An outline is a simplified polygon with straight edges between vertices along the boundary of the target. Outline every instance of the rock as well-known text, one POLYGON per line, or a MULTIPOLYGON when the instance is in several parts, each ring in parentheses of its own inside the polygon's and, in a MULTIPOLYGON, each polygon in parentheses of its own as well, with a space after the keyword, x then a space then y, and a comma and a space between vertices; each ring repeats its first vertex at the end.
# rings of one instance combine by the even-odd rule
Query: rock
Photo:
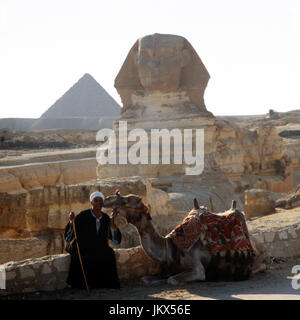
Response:
POLYGON ((0 178, 3 178, 6 184, 0 184, 0 192, 9 192, 13 193, 17 192, 21 193, 47 185, 66 185, 79 183, 95 179, 97 177, 96 172, 97 162, 95 158, 87 159, 68 161, 54 161, 52 164, 50 158, 48 163, 43 163, 0 168, 0 178))
POLYGON ((300 192, 298 193, 297 193, 291 196, 287 199, 286 208, 292 208, 300 206, 300 192))
POLYGON ((155 216, 156 215, 167 215, 171 214, 169 205, 168 200, 169 202, 169 196, 167 192, 152 187, 149 191, 149 186, 148 188, 149 192, 147 194, 147 200, 151 205, 151 215, 155 216))
POLYGON ((296 192, 287 195, 283 198, 276 200, 276 207, 281 208, 291 209, 292 208, 299 207, 300 205, 300 192, 296 190, 296 192))
POLYGON ((271 197, 269 192, 265 190, 259 189, 249 189, 251 190, 246 190, 245 194, 245 198, 244 211, 246 218, 249 219, 250 217, 263 215, 270 214, 275 212, 275 202, 271 197))
POLYGON ((280 117, 279 113, 275 111, 272 109, 270 109, 268 114, 266 116, 267 119, 279 119, 280 117))
POLYGON ((133 248, 127 249, 116 249, 115 252, 116 256, 117 266, 119 277, 121 283, 127 283, 125 284, 132 283, 138 281, 142 277, 148 275, 153 275, 159 273, 161 267, 159 263, 154 261, 146 254, 144 250, 141 246, 138 246, 133 248))

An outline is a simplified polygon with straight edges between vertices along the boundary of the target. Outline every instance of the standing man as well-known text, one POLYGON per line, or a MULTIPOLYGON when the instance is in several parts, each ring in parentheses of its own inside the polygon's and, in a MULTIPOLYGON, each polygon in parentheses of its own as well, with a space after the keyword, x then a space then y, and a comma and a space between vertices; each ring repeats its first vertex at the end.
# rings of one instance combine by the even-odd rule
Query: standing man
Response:
POLYGON ((114 211, 111 219, 102 211, 104 196, 101 192, 95 192, 90 195, 90 200, 92 208, 81 212, 75 217, 74 212, 70 212, 69 217, 69 222, 66 227, 64 235, 66 243, 66 249, 71 255, 71 260, 67 283, 75 288, 85 288, 85 282, 78 254, 73 226, 75 222, 77 238, 84 270, 89 288, 120 288, 117 271, 114 251, 108 244, 108 239, 112 240, 115 244, 120 244, 121 240, 121 234, 115 223, 116 214, 114 211))

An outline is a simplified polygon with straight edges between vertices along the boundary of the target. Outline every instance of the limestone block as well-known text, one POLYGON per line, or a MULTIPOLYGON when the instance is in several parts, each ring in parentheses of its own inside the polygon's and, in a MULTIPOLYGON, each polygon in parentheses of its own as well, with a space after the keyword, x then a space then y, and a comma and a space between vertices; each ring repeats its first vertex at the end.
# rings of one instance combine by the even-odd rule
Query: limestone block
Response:
POLYGON ((56 255, 55 257, 54 255, 53 262, 52 260, 53 265, 56 269, 58 273, 65 272, 67 272, 69 270, 69 266, 70 260, 68 256, 66 255, 56 255))
POLYGON ((16 278, 17 274, 15 271, 6 271, 6 280, 12 280, 16 278))
POLYGON ((275 236, 276 233, 274 232, 266 232, 265 234, 264 232, 265 241, 268 242, 272 242, 274 240, 275 236))
POLYGON ((72 164, 71 162, 66 165, 61 165, 62 175, 61 179, 65 185, 69 185, 84 181, 88 181, 96 178, 96 172, 97 162, 95 158, 94 160, 78 161, 77 160, 76 164, 72 164))
POLYGON ((35 232, 39 231, 46 230, 48 226, 48 210, 47 206, 46 208, 41 207, 40 209, 36 208, 33 208, 27 209, 25 216, 26 218, 26 227, 29 232, 35 232))
POLYGON ((21 279, 34 277, 35 275, 35 274, 34 270, 30 267, 23 267, 25 268, 20 269, 20 277, 21 279))
MULTIPOLYGON (((52 160, 50 156, 45 155, 40 159, 42 163, 35 163, 23 164, 22 162, 12 167, 6 168, 0 168, 0 179, 6 183, 0 185, 0 192, 26 192, 24 191, 42 187, 45 185, 74 184, 91 180, 96 178, 96 172, 97 162, 95 157, 80 160, 74 159, 59 161, 61 160, 59 155, 54 155, 52 160), (46 160, 51 161, 55 160, 55 162, 45 162, 46 160)), ((32 160, 37 161, 37 158, 32 160)))
POLYGON ((293 239, 296 239, 298 237, 294 227, 290 227, 289 229, 288 227, 287 233, 288 231, 288 235, 289 233, 293 239))
POLYGON ((70 209, 68 210, 54 209, 54 211, 53 208, 49 210, 48 215, 48 228, 51 229, 64 229, 69 219, 69 215, 70 209))
MULTIPOLYGON (((5 263, 9 261, 20 261, 25 259, 42 257, 51 254, 62 253, 64 245, 62 241, 55 243, 57 238, 50 234, 50 235, 20 239, 0 239, 0 263, 5 263)), ((39 264, 35 264, 36 267, 39 264)))
POLYGON ((299 238, 300 236, 300 224, 294 227, 296 228, 294 229, 298 236, 299 238))
MULTIPOLYGON (((29 168, 31 167, 24 168, 20 167, 15 169, 14 172, 18 177, 20 181, 20 182, 25 189, 28 190, 40 187, 41 186, 39 182, 38 174, 37 173, 36 168, 29 168)), ((40 168, 38 168, 38 171, 40 171, 40 168)))
POLYGON ((168 215, 169 213, 169 208, 168 204, 169 196, 167 192, 155 188, 151 188, 151 192, 147 198, 151 207, 151 215, 155 216, 158 215, 168 215))
POLYGON ((246 190, 245 194, 245 198, 244 211, 246 218, 248 218, 254 216, 264 215, 272 213, 276 212, 275 211, 275 201, 271 198, 270 194, 267 190, 259 189, 249 189, 251 190, 246 190))
POLYGON ((287 240, 288 238, 288 236, 287 231, 283 230, 285 231, 279 231, 278 234, 280 240, 287 240))
POLYGON ((45 263, 42 268, 42 271, 41 271, 43 274, 47 274, 52 272, 52 271, 48 264, 46 263, 45 263))
POLYGON ((263 244, 264 242, 264 234, 262 233, 257 233, 255 234, 251 234, 250 236, 250 240, 251 238, 254 242, 261 243, 263 244))
POLYGON ((7 274, 14 273, 15 277, 7 278, 5 291, 8 293, 17 293, 39 291, 51 291, 61 289, 66 287, 67 270, 69 269, 70 258, 70 254, 64 254, 60 255, 46 256, 40 258, 23 260, 24 261, 12 262, 1 265, 6 269, 7 274), (38 265, 38 267, 34 266, 38 265))
POLYGON ((0 228, 5 228, 26 229, 26 220, 25 216, 26 210, 26 193, 18 193, 12 194, 4 192, 0 194, 0 228))
POLYGON ((22 185, 19 180, 16 176, 7 172, 0 175, 1 179, 0 190, 0 192, 17 191, 21 191, 21 192, 25 191, 22 186, 22 185))
POLYGON ((146 254, 144 250, 140 245, 136 247, 127 249, 115 249, 116 259, 117 263, 117 267, 120 281, 124 283, 128 283, 136 281, 143 276, 148 275, 152 275, 157 274, 160 270, 160 264, 154 261, 146 254))
POLYGON ((35 170, 36 178, 37 176, 38 185, 41 186, 48 184, 49 185, 55 185, 60 175, 60 171, 59 168, 55 167, 50 167, 50 165, 46 165, 48 166, 41 166, 36 168, 35 170))

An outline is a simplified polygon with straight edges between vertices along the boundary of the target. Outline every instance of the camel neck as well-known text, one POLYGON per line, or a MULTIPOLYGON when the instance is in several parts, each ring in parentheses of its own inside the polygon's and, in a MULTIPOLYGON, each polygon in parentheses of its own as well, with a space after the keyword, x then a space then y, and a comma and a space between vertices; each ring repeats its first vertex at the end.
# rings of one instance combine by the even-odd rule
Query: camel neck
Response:
POLYGON ((144 217, 144 223, 136 227, 139 233, 140 238, 141 242, 142 245, 147 254, 154 260, 161 262, 165 262, 166 260, 166 239, 158 234, 153 225, 151 221, 147 220, 144 217))

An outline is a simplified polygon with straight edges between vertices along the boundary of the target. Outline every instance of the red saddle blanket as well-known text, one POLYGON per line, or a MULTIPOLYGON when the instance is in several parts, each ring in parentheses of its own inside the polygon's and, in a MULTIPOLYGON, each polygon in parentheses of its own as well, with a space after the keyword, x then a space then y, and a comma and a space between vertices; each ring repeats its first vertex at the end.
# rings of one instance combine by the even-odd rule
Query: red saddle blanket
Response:
POLYGON ((247 237, 242 223, 241 218, 236 210, 225 216, 221 216, 210 212, 202 208, 197 209, 193 209, 183 221, 183 222, 172 230, 167 236, 171 238, 175 245, 181 250, 190 250, 200 237, 202 235, 202 239, 206 240, 211 254, 215 254, 224 250, 234 250, 238 249, 243 250, 247 249, 253 252, 253 249, 250 241, 247 237))

